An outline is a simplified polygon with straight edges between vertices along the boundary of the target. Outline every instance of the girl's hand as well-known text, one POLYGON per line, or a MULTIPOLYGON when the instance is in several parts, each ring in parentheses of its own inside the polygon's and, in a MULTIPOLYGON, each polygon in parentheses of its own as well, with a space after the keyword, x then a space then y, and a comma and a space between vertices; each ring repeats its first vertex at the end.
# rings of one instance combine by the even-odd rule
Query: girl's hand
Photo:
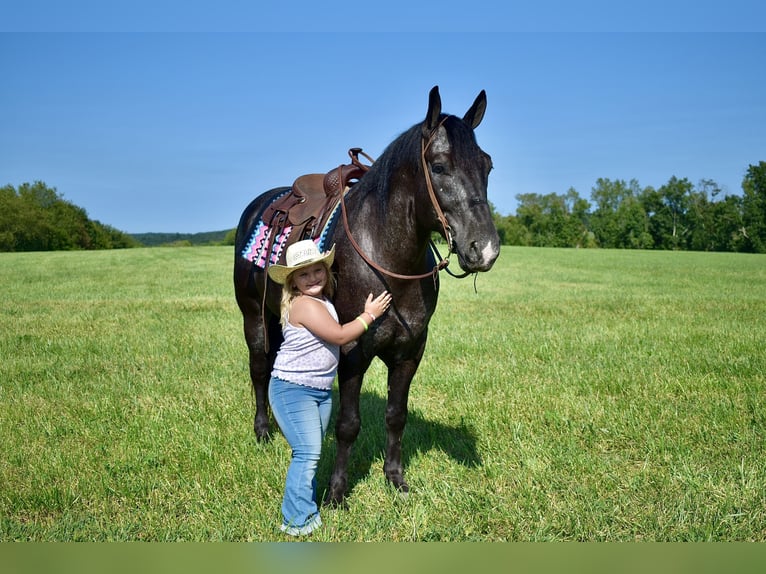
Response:
POLYGON ((391 294, 385 291, 373 299, 372 293, 369 294, 365 303, 364 312, 370 315, 375 319, 380 318, 390 305, 392 299, 391 294))

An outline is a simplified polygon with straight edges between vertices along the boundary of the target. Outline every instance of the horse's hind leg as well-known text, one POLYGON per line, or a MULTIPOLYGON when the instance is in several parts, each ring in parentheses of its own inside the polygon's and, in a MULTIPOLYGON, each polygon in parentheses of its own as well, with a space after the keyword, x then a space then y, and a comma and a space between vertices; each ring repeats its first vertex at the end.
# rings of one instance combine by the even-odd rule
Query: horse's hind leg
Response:
POLYGON ((256 406, 256 412, 254 418, 254 431, 259 441, 268 441, 270 437, 270 431, 268 409, 268 390, 271 368, 271 360, 265 348, 265 336, 260 304, 252 299, 240 301, 240 307, 243 313, 244 327, 244 333, 249 353, 249 369, 256 406))
POLYGON ((258 441, 268 441, 271 437, 268 413, 268 389, 270 377, 268 368, 264 370, 262 365, 268 365, 268 360, 264 353, 251 349, 250 350, 250 373, 256 404, 256 411, 253 426, 256 437, 258 441))

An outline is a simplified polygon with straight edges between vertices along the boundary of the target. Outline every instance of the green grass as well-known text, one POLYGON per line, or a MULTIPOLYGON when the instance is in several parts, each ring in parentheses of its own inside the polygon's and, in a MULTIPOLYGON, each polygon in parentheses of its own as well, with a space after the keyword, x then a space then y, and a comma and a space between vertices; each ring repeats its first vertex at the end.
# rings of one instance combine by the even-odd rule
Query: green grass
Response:
MULTIPOLYGON (((766 258, 738 254, 504 248, 495 268, 474 283, 442 276, 442 292, 426 355, 412 387, 403 451, 411 494, 403 500, 386 485, 383 475, 385 376, 381 363, 373 363, 362 394, 363 428, 350 464, 348 510, 322 509, 325 527, 311 538, 320 541, 586 540, 591 541, 766 541, 766 258)), ((289 448, 281 435, 266 446, 255 442, 245 346, 231 284, 231 247, 88 252, 0 254, 0 540, 65 541, 164 540, 286 540, 276 527, 289 448)), ((335 445, 330 437, 320 466, 319 485, 327 486, 335 445)))

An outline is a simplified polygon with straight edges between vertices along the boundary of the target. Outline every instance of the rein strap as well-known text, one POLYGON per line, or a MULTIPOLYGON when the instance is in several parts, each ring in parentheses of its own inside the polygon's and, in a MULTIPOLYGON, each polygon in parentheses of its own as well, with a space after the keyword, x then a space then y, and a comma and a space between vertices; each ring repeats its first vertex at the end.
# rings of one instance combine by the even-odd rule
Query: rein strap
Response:
MULTIPOLYGON (((422 138, 421 143, 421 162, 428 192, 437 216, 442 226, 448 247, 447 258, 442 258, 431 241, 432 251, 441 259, 431 271, 422 274, 414 275, 399 274, 388 270, 375 263, 365 254, 352 235, 348 221, 344 198, 346 193, 341 193, 341 209, 343 222, 348 239, 354 248, 366 263, 379 272, 394 278, 406 280, 417 280, 437 276, 439 271, 446 268, 449 264, 449 257, 452 252, 453 239, 451 228, 440 206, 434 191, 425 155, 428 148, 431 144, 438 130, 446 120, 447 115, 432 131, 427 141, 422 138)), ((364 169, 370 169, 366 165, 364 169)))

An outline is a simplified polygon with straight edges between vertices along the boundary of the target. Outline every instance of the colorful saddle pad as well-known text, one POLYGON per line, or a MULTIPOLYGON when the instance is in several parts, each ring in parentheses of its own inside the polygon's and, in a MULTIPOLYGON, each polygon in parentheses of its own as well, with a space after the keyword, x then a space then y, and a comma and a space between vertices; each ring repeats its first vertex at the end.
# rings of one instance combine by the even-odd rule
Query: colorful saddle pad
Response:
MULTIPOLYGON (((294 226, 284 226, 272 242, 271 237, 273 230, 266 222, 259 218, 250 235, 250 239, 241 253, 242 257, 254 263, 257 267, 264 269, 267 265, 278 264, 294 226), (272 248, 269 250, 270 243, 272 248)), ((333 209, 327 221, 319 235, 313 238, 320 251, 327 251, 331 246, 325 245, 334 228, 340 208, 340 202, 338 202, 333 209)))

